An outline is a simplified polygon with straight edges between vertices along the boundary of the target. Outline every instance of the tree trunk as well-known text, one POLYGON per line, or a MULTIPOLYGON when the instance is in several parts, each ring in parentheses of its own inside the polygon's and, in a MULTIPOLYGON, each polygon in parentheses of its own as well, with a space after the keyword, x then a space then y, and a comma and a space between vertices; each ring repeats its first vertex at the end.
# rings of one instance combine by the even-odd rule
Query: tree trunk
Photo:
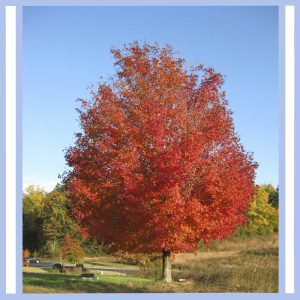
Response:
POLYGON ((163 263, 162 278, 165 282, 169 283, 172 282, 171 268, 171 264, 170 255, 171 253, 172 252, 163 250, 162 255, 163 263))

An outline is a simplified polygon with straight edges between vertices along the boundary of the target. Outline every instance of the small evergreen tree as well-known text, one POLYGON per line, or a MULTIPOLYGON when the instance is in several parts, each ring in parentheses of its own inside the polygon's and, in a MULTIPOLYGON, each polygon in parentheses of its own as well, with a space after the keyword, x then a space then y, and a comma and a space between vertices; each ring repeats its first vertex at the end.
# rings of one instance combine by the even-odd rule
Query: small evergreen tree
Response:
POLYGON ((78 241, 69 235, 66 235, 64 242, 62 246, 61 252, 63 259, 64 259, 70 262, 75 263, 79 261, 84 255, 84 252, 78 241))
POLYGON ((279 205, 279 187, 277 186, 276 190, 272 191, 269 195, 269 202, 273 207, 278 209, 279 205))

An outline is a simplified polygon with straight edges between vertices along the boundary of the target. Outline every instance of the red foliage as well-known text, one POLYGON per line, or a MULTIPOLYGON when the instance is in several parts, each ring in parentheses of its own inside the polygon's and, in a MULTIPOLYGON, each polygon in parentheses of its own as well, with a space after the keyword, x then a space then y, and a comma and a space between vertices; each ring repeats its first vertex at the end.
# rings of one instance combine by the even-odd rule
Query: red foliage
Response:
POLYGON ((30 251, 28 249, 24 249, 23 252, 23 259, 29 258, 30 256, 30 251))
POLYGON ((76 261, 84 256, 84 252, 80 245, 78 241, 77 241, 72 237, 68 235, 67 235, 64 240, 64 242, 61 250, 62 256, 62 257, 67 259, 70 261, 76 261))
POLYGON ((68 149, 66 156, 67 161, 72 170, 68 175, 67 180, 73 206, 73 212, 81 226, 91 236, 113 243, 112 249, 136 252, 156 252, 164 250, 174 252, 194 250, 201 238, 207 243, 210 239, 221 239, 234 232, 237 227, 245 222, 244 212, 254 191, 255 164, 251 154, 245 152, 234 130, 231 112, 228 108, 225 94, 222 90, 223 78, 211 68, 206 68, 200 65, 190 71, 184 70, 184 60, 177 58, 170 47, 159 47, 134 43, 125 47, 124 51, 112 49, 118 73, 110 83, 102 83, 89 102, 82 99, 82 107, 79 111, 82 131, 77 137, 76 144, 68 149))

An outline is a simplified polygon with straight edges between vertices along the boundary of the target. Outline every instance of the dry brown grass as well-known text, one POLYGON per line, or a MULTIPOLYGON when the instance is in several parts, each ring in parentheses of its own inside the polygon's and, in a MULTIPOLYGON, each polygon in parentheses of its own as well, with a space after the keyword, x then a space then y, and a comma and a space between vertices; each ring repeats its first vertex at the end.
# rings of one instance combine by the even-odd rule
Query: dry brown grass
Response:
POLYGON ((240 239, 235 239, 233 238, 228 240, 216 241, 212 242, 209 246, 201 249, 201 250, 191 253, 183 253, 175 254, 172 259, 174 264, 180 264, 188 262, 206 259, 219 259, 224 258, 235 257, 239 255, 241 251, 246 250, 265 249, 278 248, 278 238, 277 233, 266 238, 259 237, 240 239))
POLYGON ((273 234, 266 237, 261 237, 243 238, 233 237, 228 239, 217 241, 212 241, 210 245, 208 247, 204 248, 201 249, 200 252, 213 251, 238 251, 244 249, 252 249, 263 248, 278 247, 278 234, 273 234))
POLYGON ((194 261, 209 259, 216 258, 216 259, 225 258, 236 256, 240 253, 237 251, 227 251, 213 252, 215 251, 207 252, 199 252, 199 251, 195 253, 184 253, 176 254, 172 259, 173 264, 178 264, 191 263, 194 261))
POLYGON ((177 254, 173 260, 173 276, 175 280, 182 278, 186 279, 189 286, 184 287, 196 292, 278 292, 278 240, 276 234, 266 238, 257 238, 241 240, 228 240, 219 242, 209 249, 205 249, 196 253, 187 253, 177 254))

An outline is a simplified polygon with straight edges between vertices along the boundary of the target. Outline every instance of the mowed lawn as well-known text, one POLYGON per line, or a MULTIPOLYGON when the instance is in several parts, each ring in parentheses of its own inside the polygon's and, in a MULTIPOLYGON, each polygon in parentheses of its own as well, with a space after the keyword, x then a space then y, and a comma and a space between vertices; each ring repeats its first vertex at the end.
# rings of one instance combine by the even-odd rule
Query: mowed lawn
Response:
POLYGON ((31 270, 23 274, 23 283, 24 293, 124 293, 143 292, 147 293, 156 292, 268 292, 278 292, 278 244, 277 235, 273 235, 265 239, 260 238, 241 240, 223 241, 212 244, 210 249, 203 249, 195 254, 191 253, 185 253, 176 255, 173 259, 172 271, 174 282, 170 284, 164 283, 157 279, 145 278, 141 275, 131 276, 115 276, 97 275, 99 280, 87 280, 81 279, 79 275, 58 274, 50 273, 31 273, 31 270), (178 279, 185 279, 180 283, 178 279))

